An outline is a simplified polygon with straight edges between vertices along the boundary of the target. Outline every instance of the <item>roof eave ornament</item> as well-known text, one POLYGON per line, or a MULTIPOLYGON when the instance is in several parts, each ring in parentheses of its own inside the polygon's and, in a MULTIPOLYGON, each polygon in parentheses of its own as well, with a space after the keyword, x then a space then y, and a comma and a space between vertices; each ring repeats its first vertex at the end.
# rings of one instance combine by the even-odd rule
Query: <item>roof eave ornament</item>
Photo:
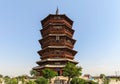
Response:
POLYGON ((56 13, 57 16, 59 14, 59 10, 57 6, 56 13))

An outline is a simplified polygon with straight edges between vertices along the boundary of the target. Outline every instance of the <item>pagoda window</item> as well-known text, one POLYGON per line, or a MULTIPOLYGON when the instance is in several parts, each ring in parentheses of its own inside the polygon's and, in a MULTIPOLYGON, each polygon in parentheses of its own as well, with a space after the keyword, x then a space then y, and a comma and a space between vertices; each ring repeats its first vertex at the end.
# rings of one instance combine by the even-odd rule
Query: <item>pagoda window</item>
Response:
POLYGON ((56 36, 56 40, 59 40, 59 36, 56 36))

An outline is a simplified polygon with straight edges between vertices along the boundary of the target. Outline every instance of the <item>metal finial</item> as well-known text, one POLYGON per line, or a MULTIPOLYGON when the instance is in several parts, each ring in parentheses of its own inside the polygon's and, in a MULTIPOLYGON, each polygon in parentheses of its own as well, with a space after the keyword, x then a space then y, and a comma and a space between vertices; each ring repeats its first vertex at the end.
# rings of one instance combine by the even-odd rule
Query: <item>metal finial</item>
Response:
POLYGON ((58 7, 57 6, 56 15, 58 15, 59 11, 58 7))

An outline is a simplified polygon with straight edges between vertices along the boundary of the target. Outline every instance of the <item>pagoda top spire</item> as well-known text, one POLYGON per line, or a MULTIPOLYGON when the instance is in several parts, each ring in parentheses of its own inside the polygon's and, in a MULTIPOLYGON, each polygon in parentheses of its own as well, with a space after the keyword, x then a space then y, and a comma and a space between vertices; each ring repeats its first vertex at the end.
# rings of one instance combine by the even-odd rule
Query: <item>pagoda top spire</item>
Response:
POLYGON ((57 16, 59 14, 59 10, 57 6, 56 13, 57 16))

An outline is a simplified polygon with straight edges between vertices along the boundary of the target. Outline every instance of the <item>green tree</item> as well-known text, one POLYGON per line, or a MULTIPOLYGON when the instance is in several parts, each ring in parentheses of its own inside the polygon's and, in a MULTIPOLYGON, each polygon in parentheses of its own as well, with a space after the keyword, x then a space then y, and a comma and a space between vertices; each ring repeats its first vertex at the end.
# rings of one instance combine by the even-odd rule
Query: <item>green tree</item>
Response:
POLYGON ((12 78, 12 80, 11 78, 8 84, 18 84, 18 80, 16 78, 12 78))
POLYGON ((48 79, 51 84, 51 79, 56 76, 57 76, 57 72, 56 72, 51 69, 45 68, 46 69, 42 70, 43 76, 44 78, 48 79))
POLYGON ((19 77, 16 77, 18 81, 21 81, 22 80, 21 76, 17 76, 19 77))
POLYGON ((9 84, 11 78, 9 76, 5 76, 4 79, 5 84, 9 84))
POLYGON ((99 84, 96 82, 92 81, 88 81, 84 84, 99 84))
POLYGON ((81 73, 82 68, 75 65, 75 64, 68 62, 64 68, 63 69, 63 76, 68 77, 68 79, 67 84, 70 84, 70 79, 74 77, 78 77, 82 74, 81 73))
POLYGON ((110 80, 110 78, 106 78, 106 77, 102 80, 103 82, 103 84, 109 84, 110 80))
POLYGON ((36 77, 37 75, 37 71, 33 70, 32 71, 31 69, 30 74, 32 77, 36 77))
POLYGON ((73 78, 70 82, 70 84, 99 84, 97 82, 85 80, 81 78, 73 78))
POLYGON ((3 75, 0 74, 0 78, 3 78, 3 75))
POLYGON ((47 79, 43 77, 39 78, 38 77, 35 81, 36 84, 49 84, 47 79))
POLYGON ((70 84, 85 84, 86 82, 86 80, 79 78, 73 78, 70 82, 70 84))
POLYGON ((25 75, 20 75, 22 76, 18 76, 17 79, 23 83, 21 84, 25 84, 26 82, 27 76, 25 75))
POLYGON ((36 84, 35 81, 30 80, 25 84, 36 84))
POLYGON ((105 74, 100 74, 100 78, 102 79, 105 78, 105 74))
POLYGON ((100 74, 100 77, 103 83, 104 84, 109 84, 110 80, 110 78, 108 78, 104 75, 106 74, 100 74))

